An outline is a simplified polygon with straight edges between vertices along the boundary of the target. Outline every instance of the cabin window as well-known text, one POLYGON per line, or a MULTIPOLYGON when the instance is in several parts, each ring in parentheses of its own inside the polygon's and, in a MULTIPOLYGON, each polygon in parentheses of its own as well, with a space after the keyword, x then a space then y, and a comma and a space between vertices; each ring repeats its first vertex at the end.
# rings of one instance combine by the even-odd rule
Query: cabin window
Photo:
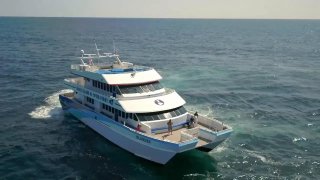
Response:
POLYGON ((157 112, 147 113, 138 113, 136 114, 137 118, 141 121, 149 121, 165 119, 173 118, 178 116, 181 115, 185 114, 187 112, 183 106, 169 110, 157 112))
POLYGON ((138 114, 137 115, 138 119, 141 121, 148 121, 148 118, 147 120, 146 115, 138 114))
POLYGON ((110 85, 106 84, 106 91, 109 91, 109 86, 110 85))
POLYGON ((177 116, 181 115, 180 111, 177 109, 176 108, 175 113, 177 116))
POLYGON ((91 97, 86 97, 87 102, 92 103, 90 104, 94 104, 94 99, 90 98, 91 97))
POLYGON ((135 121, 139 121, 138 120, 136 113, 135 115, 133 115, 135 121))
POLYGON ((171 116, 173 117, 177 116, 174 110, 170 112, 171 116))
POLYGON ((129 85, 119 86, 119 89, 122 94, 126 94, 139 93, 150 92, 158 90, 163 88, 161 84, 157 81, 157 82, 148 83, 144 84, 133 85, 129 85))

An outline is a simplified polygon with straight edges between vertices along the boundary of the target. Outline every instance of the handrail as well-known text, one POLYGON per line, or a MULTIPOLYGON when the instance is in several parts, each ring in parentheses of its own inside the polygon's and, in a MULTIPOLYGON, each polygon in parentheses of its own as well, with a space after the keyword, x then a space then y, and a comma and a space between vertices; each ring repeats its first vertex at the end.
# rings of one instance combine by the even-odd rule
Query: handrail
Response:
POLYGON ((180 142, 190 141, 191 140, 196 138, 194 137, 193 136, 189 134, 184 131, 181 131, 180 142))

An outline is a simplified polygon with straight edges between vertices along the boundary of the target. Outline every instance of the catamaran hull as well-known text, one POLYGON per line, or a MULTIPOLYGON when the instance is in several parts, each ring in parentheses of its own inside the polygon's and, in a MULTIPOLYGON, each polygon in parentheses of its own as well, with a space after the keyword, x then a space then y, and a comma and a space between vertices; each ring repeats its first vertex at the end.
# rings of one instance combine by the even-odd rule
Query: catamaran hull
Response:
MULTIPOLYGON (((161 164, 165 164, 173 157, 178 153, 184 152, 190 150, 195 149, 198 142, 197 139, 184 142, 174 143, 176 142, 165 141, 153 138, 126 126, 116 121, 101 114, 95 112, 87 108, 79 108, 79 104, 66 96, 60 95, 59 98, 61 104, 64 111, 68 112, 74 116, 86 125, 113 143, 137 156, 141 157, 148 160, 161 164)), ((224 138, 223 135, 215 141, 202 147, 197 149, 208 152, 221 143, 231 134, 227 133, 224 138)))
POLYGON ((181 152, 192 149, 194 149, 197 142, 191 142, 187 144, 179 144, 170 142, 162 141, 146 136, 141 133, 131 129, 115 121, 97 113, 86 109, 81 109, 73 107, 73 101, 65 97, 60 95, 59 98, 63 109, 68 112, 74 116, 89 127, 113 143, 137 156, 141 157, 148 160, 161 164, 165 164, 174 156, 178 153, 181 152))

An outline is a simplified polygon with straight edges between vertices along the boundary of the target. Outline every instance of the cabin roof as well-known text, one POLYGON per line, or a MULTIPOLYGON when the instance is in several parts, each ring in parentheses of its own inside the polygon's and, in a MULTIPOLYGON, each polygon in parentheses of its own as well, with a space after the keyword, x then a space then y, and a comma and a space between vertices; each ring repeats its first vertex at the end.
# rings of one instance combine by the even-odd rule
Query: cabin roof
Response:
POLYGON ((147 98, 139 99, 131 99, 119 100, 119 102, 122 107, 126 112, 133 113, 143 113, 154 112, 163 111, 176 108, 182 106, 186 103, 179 94, 174 91, 172 93, 161 96, 147 98))
POLYGON ((121 73, 103 74, 102 75, 106 82, 111 85, 122 85, 141 84, 151 82, 153 82, 161 80, 162 78, 158 72, 153 69, 149 68, 151 69, 140 71, 122 71, 121 73))

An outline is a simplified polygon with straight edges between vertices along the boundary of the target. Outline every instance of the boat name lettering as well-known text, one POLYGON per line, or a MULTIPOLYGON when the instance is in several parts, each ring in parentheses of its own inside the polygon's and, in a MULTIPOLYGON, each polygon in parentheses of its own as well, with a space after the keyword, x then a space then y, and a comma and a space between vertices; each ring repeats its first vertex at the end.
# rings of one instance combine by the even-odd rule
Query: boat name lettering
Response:
POLYGON ((136 139, 137 139, 144 142, 149 143, 151 143, 150 140, 140 136, 136 135, 136 139))

